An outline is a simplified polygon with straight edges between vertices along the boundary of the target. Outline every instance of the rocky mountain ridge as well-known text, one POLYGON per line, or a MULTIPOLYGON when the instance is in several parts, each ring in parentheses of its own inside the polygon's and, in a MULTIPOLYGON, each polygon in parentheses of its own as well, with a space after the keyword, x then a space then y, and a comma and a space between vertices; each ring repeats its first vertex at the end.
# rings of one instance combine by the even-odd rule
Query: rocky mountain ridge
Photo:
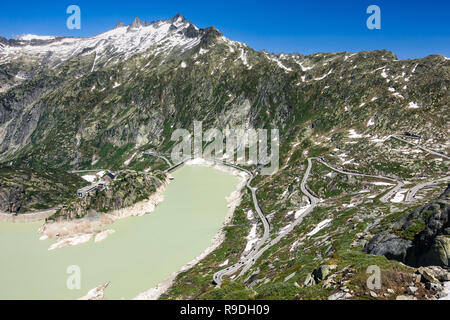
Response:
MULTIPOLYGON (((439 55, 410 61, 399 61, 392 53, 385 51, 356 53, 315 54, 307 57, 299 55, 277 55, 255 51, 243 44, 227 40, 215 28, 198 29, 179 15, 171 19, 147 24, 137 21, 129 27, 120 27, 91 38, 50 40, 48 45, 7 46, 0 51, 1 70, 6 80, 1 83, 10 90, 0 96, 0 159, 17 158, 17 153, 32 141, 38 147, 53 128, 59 132, 58 143, 73 154, 65 154, 67 161, 77 165, 75 150, 82 146, 89 150, 78 156, 93 158, 96 147, 88 142, 95 136, 117 148, 129 144, 140 146, 147 143, 162 147, 164 126, 191 127, 194 117, 217 127, 244 125, 248 127, 270 127, 286 128, 290 119, 300 123, 312 115, 313 127, 328 130, 335 126, 360 128, 373 135, 402 130, 427 135, 425 128, 442 128, 448 122, 446 116, 434 117, 448 102, 448 59, 439 55), (95 128, 101 120, 93 118, 105 107, 113 120, 106 128, 95 128), (134 118, 133 110, 140 110, 145 118, 155 116, 157 120, 149 126, 134 118), (219 105, 210 115, 201 111, 204 106, 219 105), (119 143, 111 134, 125 138, 119 143), (168 102, 168 109, 164 110, 159 104, 168 102), (49 119, 50 112, 57 117, 53 120, 49 119), (429 115, 417 122, 423 113, 429 115), (184 113, 188 110, 192 112, 188 117, 184 113), (135 87, 138 82, 142 84, 141 88, 135 87), (308 105, 307 111, 301 108, 308 105), (64 135, 62 130, 70 131, 64 135)), ((432 136, 445 144, 446 133, 436 129, 432 136)))

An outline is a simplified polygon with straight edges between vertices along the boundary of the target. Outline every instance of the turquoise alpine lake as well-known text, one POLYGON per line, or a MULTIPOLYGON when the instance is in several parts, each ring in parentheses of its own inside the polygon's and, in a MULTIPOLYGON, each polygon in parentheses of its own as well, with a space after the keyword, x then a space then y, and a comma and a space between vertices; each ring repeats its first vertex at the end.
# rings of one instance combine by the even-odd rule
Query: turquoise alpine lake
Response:
POLYGON ((40 241, 37 231, 43 222, 18 224, 0 222, 0 299, 77 299, 87 294, 92 288, 111 282, 105 293, 105 299, 130 299, 155 286, 184 265, 196 258, 210 246, 211 241, 221 228, 228 210, 226 198, 237 188, 238 178, 228 173, 211 168, 196 166, 185 166, 173 173, 174 180, 169 184, 164 192, 164 201, 150 214, 144 216, 124 218, 104 228, 117 231, 102 242, 96 243, 92 240, 86 244, 49 251, 49 246, 53 244, 53 240, 40 241), (79 266, 81 289, 68 289, 67 283, 72 274, 67 271, 72 266, 79 266))

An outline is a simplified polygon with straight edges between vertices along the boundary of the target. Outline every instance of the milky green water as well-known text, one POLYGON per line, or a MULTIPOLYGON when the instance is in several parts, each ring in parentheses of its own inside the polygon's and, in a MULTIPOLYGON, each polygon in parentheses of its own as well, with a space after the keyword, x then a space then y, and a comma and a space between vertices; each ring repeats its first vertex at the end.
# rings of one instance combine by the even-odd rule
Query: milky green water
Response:
POLYGON ((36 231, 43 223, 12 224, 0 222, 0 299, 76 299, 85 295, 88 291, 109 281, 112 282, 106 291, 106 299, 130 299, 153 287, 202 253, 211 243, 212 238, 219 231, 228 210, 225 198, 236 188, 238 181, 236 177, 211 168, 194 166, 186 166, 173 173, 175 180, 165 189, 165 199, 152 214, 141 217, 132 217, 121 220, 105 228, 117 231, 101 243, 90 242, 77 246, 47 251, 53 240, 39 241, 39 236, 36 231), (72 265, 79 266, 81 273, 81 290, 68 290, 66 282, 71 275, 67 273, 67 268, 72 265))

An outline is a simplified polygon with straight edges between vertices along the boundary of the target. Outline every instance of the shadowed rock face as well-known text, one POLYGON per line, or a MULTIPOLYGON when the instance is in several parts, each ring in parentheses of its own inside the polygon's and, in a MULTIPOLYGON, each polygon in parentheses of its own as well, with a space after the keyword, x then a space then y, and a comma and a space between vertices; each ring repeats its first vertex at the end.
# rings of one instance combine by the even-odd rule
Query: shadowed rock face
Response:
POLYGON ((382 232, 374 237, 365 248, 365 252, 375 255, 382 255, 386 256, 386 258, 403 262, 407 261, 406 260, 407 251, 413 246, 412 241, 403 239, 395 235, 388 232, 382 232))
POLYGON ((365 252, 376 255, 383 255, 390 259, 397 260, 414 267, 435 265, 448 268, 450 265, 450 241, 449 202, 450 185, 438 199, 434 200, 410 214, 403 215, 394 225, 391 230, 387 230, 375 235, 365 248, 365 252))
POLYGON ((45 173, 38 172, 30 168, 8 167, 0 167, 0 212, 14 214, 27 213, 52 208, 66 201, 76 197, 76 190, 87 183, 79 177, 65 172, 50 170, 45 173))
POLYGON ((0 188, 0 211, 6 213, 16 213, 20 211, 21 207, 21 201, 25 193, 23 186, 12 186, 8 188, 0 188))

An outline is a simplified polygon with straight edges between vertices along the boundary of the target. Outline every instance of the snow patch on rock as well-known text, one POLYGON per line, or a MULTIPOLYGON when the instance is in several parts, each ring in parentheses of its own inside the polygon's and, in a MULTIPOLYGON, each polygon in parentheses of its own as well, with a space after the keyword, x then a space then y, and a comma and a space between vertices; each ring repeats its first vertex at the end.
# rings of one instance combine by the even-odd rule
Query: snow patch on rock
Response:
POLYGON ((246 238, 247 239, 247 243, 244 253, 248 252, 253 248, 254 244, 256 244, 258 240, 257 233, 256 235, 257 227, 257 223, 253 224, 249 234, 246 238))
POLYGON ((400 203, 404 200, 405 196, 405 193, 409 190, 405 189, 403 189, 399 191, 394 197, 391 201, 393 203, 400 203))
POLYGON ((354 139, 359 139, 364 137, 363 135, 356 133, 357 132, 353 129, 351 129, 347 132, 349 132, 349 138, 354 139))
POLYGON ((97 176, 95 175, 85 175, 81 177, 83 178, 81 179, 85 179, 83 180, 93 183, 97 178, 97 176))
POLYGON ((223 263, 219 265, 219 267, 223 267, 228 265, 229 263, 229 259, 227 259, 227 260, 223 262, 223 263))
POLYGON ((311 232, 306 235, 308 236, 312 236, 316 234, 329 225, 329 223, 333 220, 329 219, 326 219, 318 224, 311 232))
POLYGON ((422 108, 415 102, 410 102, 408 106, 409 109, 417 109, 422 108))

